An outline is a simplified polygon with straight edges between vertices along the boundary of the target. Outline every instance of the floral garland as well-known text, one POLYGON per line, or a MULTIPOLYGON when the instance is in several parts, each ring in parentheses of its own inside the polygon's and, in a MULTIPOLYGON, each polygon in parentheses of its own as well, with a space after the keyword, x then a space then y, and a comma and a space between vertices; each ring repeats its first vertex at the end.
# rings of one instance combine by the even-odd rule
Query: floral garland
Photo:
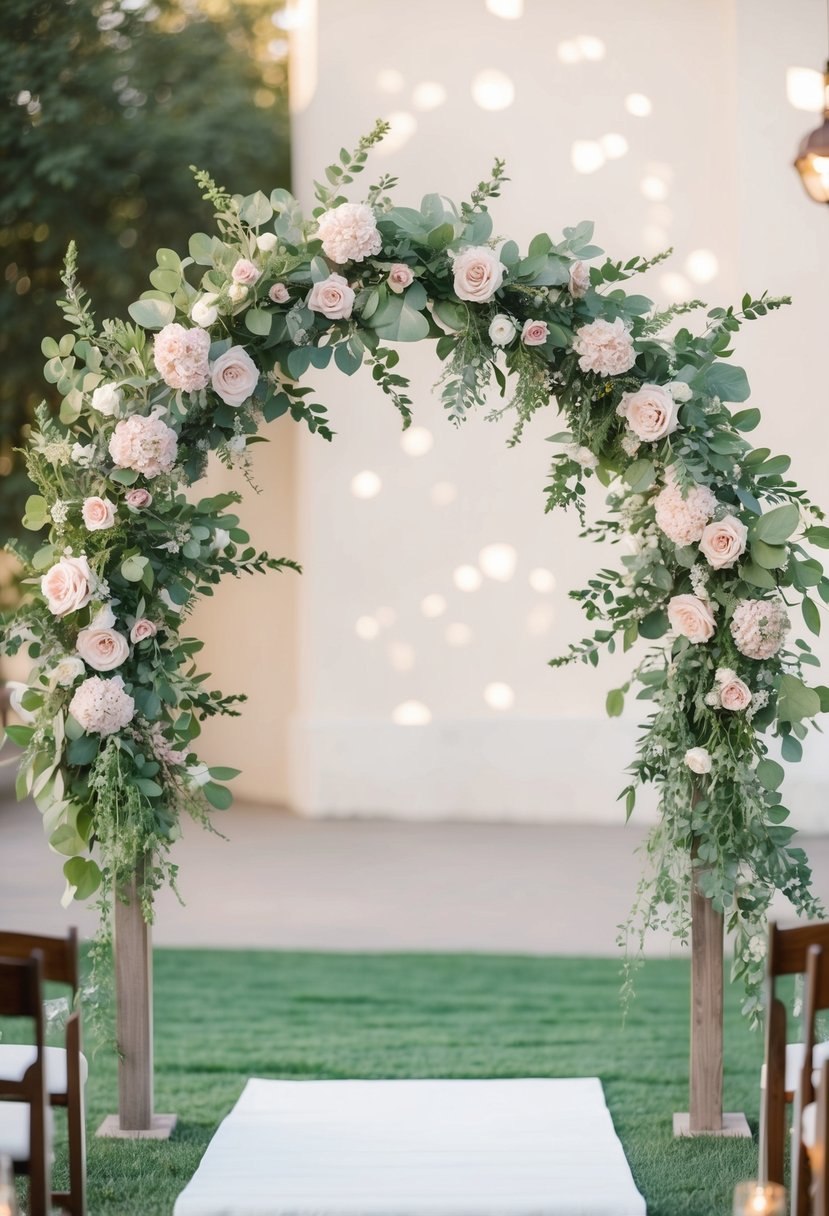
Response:
POLYGON ((487 206, 505 179, 502 161, 459 208, 433 193, 416 209, 394 206, 387 175, 357 204, 343 196, 386 128, 382 123, 326 170, 310 220, 286 190, 240 198, 195 175, 216 216, 217 234, 194 234, 186 258, 162 248, 147 291, 129 310, 133 322, 96 322, 77 279, 74 248, 68 252, 61 307, 73 333, 43 342, 46 378, 63 398, 58 419, 41 407, 26 455, 37 493, 28 500, 24 525, 49 536, 25 561, 29 594, 4 635, 7 654, 26 646, 35 666, 16 702, 25 722, 7 731, 24 749, 17 789, 38 800, 51 847, 66 857, 67 898, 86 899, 102 886, 106 897, 149 856, 143 899, 149 917, 155 887, 176 875, 168 855, 184 811, 207 825, 209 809, 229 806, 232 770, 201 765, 194 750, 201 718, 236 712, 237 698, 207 690, 192 661, 202 643, 182 634, 182 623, 197 595, 210 593, 223 575, 299 567, 252 549, 234 511, 235 493, 192 501, 182 491, 203 476, 209 450, 248 473, 248 449, 262 423, 287 413, 330 440, 326 411, 299 382, 307 369, 333 365, 349 376, 364 364, 409 425, 411 402, 390 343, 435 339, 443 404, 454 423, 482 405, 493 378, 514 416, 513 443, 530 417, 553 401, 566 420, 547 486, 547 508, 575 506, 587 537, 624 550, 619 569, 603 568, 576 597, 597 629, 553 664, 598 661, 600 650, 654 641, 625 686, 608 694, 608 713, 618 715, 633 682, 653 705, 623 797, 629 816, 640 783, 657 784, 661 815, 645 846, 650 862, 628 930, 639 934, 664 920, 686 938, 691 870, 736 935, 735 974, 746 980, 748 1014, 758 1014, 764 914, 778 888, 805 914, 816 913, 805 854, 794 845, 779 791, 784 769, 766 753, 774 737, 787 761, 798 761, 809 722, 829 703, 829 689, 807 687, 803 669, 818 663, 805 640, 788 645, 789 609, 798 600, 809 631, 821 628, 814 592, 829 602, 829 581, 803 542, 829 547, 822 514, 786 476, 789 460, 747 442, 760 411, 728 408, 750 395, 745 373, 727 362, 736 330, 786 301, 745 296, 740 309, 712 309, 704 333, 660 336, 676 316, 702 306, 699 300, 657 312, 648 297, 626 293, 619 285, 663 259, 602 260, 587 222, 565 230, 561 242, 540 233, 523 255, 514 241, 496 239, 487 206), (585 523, 585 489, 593 477, 609 490, 607 519, 585 523))

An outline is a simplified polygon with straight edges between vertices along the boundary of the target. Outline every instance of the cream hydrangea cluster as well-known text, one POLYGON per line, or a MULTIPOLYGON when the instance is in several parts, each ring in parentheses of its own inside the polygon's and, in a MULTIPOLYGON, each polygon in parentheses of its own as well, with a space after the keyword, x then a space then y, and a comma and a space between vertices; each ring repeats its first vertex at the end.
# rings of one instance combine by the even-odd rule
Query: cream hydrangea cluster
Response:
POLYGON ((654 500, 657 526, 676 545, 685 546, 700 542, 706 524, 712 517, 717 505, 717 499, 709 487, 702 485, 692 485, 685 494, 678 484, 674 467, 670 465, 666 471, 664 487, 654 500))
POLYGON ((120 468, 133 469, 149 479, 171 471, 175 463, 177 452, 177 436, 175 431, 164 423, 157 415, 146 416, 134 415, 117 423, 109 443, 109 452, 115 464, 120 468))
POLYGON ((618 318, 612 322, 599 318, 577 330, 572 347, 579 356, 579 367, 582 372, 592 372, 602 376, 613 376, 623 374, 632 368, 635 362, 636 354, 630 332, 622 319, 618 318))
POLYGON ((731 622, 731 632, 737 649, 746 657, 759 660, 768 659, 775 655, 784 643, 790 624, 784 605, 779 599, 746 599, 737 604, 731 622))
POLYGON ((374 211, 365 203, 345 203, 326 212, 319 218, 318 231, 324 254, 339 266, 350 261, 360 262, 381 252, 382 240, 376 225, 374 211))
POLYGON ((86 732, 107 736, 119 732, 132 721, 135 711, 135 701, 124 689, 123 679, 119 676, 108 679, 95 676, 87 679, 76 690, 69 705, 69 712, 86 732))

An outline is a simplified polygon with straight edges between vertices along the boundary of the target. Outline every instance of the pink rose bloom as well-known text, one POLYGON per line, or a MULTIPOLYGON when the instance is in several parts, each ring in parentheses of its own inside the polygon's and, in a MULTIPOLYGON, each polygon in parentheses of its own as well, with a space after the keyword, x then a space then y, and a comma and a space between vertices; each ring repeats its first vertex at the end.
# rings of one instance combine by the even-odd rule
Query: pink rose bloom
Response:
POLYGON ((455 293, 460 299, 477 303, 484 303, 491 299, 502 285, 505 269, 499 257, 487 246, 469 246, 453 257, 454 287, 455 293))
POLYGON ((133 644, 137 644, 145 640, 156 636, 158 629, 156 624, 146 618, 140 618, 135 621, 130 632, 130 640, 133 644))
POLYGON ((414 274, 412 270, 407 264, 397 263, 392 265, 387 278, 388 285, 391 291, 397 294, 401 293, 414 281, 414 274))
POLYGON ((128 491, 125 497, 128 506, 133 509, 140 510, 150 506, 153 500, 152 495, 148 490, 141 488, 136 488, 128 491))
POLYGON ((543 345, 547 340, 549 333, 548 326, 546 322, 538 320, 527 319, 523 326, 521 334, 521 341, 527 346, 534 346, 543 345))
POLYGON ((87 679, 78 687, 69 706, 69 712, 86 732, 108 736, 124 728, 132 721, 135 711, 134 699, 125 692, 121 677, 106 679, 95 676, 87 679))
POLYGON ((571 263, 569 278, 569 290, 571 295, 575 298, 580 298, 584 296, 589 288, 590 284, 589 273, 589 267, 583 262, 578 260, 571 263))
POLYGON ((678 425, 677 412, 678 406, 670 392, 658 385, 646 384, 635 393, 624 393, 617 409, 617 414, 625 418, 630 429, 641 442, 656 442, 675 431, 678 425))
POLYGON ((177 456, 177 434, 156 415, 148 416, 134 415, 117 423, 109 443, 109 452, 117 467, 133 469, 149 479, 172 470, 177 456))
POLYGON ((82 516, 84 524, 89 531, 103 530, 112 527, 115 521, 115 506, 109 499, 94 496, 85 499, 82 506, 82 516))
POLYGON ((600 318, 578 329, 574 339, 573 348, 579 356, 579 366, 582 372, 593 372, 602 376, 619 375, 631 369, 635 363, 636 355, 630 334, 622 319, 618 318, 612 323, 600 318))
POLYGON ((745 551, 747 540, 747 528, 740 520, 731 515, 726 515, 722 520, 710 523, 704 528, 699 547, 700 551, 714 569, 731 568, 745 551))
POLYGON ((748 658, 762 660, 773 657, 783 645, 790 626, 790 622, 783 603, 776 598, 766 600, 752 599, 742 600, 735 608, 730 625, 732 636, 739 651, 748 658))
POLYGON ((752 700, 752 694, 745 682, 738 678, 733 670, 724 668, 717 671, 715 677, 715 687, 712 691, 712 701, 718 702, 721 707, 732 712, 739 712, 748 708, 752 700))
POLYGON ((231 275, 234 282, 248 286, 255 284, 261 275, 261 272, 254 263, 247 259, 242 258, 237 261, 232 270, 231 275))
POLYGON ((318 232, 325 256, 340 265, 352 260, 359 262, 379 253, 382 247, 382 240, 376 225, 376 219, 373 211, 368 205, 360 203, 345 203, 321 215, 318 222, 318 232))
POLYGON ((129 657, 129 649, 126 639, 114 629, 89 627, 79 632, 76 641, 76 651, 87 665, 98 671, 110 671, 121 665, 129 657))
POLYGON ((289 291, 285 284, 280 282, 271 286, 268 293, 270 300, 278 305, 289 301, 289 291))
POLYGON ((345 319, 351 316, 355 295, 345 278, 337 274, 332 274, 327 278, 314 284, 308 298, 308 306, 311 310, 319 312, 330 320, 345 319))
POLYGON ((211 381, 213 389, 226 404, 235 407, 240 406, 251 397, 259 381, 259 370, 247 352, 241 346, 232 346, 212 364, 211 381))
POLYGON ((205 329, 199 328, 188 329, 177 323, 167 324, 154 338, 154 359, 156 367, 167 385, 172 388, 190 392, 198 391, 206 386, 209 378, 208 358, 211 338, 205 329))
POLYGON ((699 542, 706 524, 717 508, 717 498, 707 486, 693 485, 689 487, 685 496, 677 484, 673 466, 666 469, 665 486, 655 498, 654 503, 657 527, 676 545, 684 546, 699 542))
POLYGON ((694 595, 685 594, 673 596, 668 603, 667 614, 671 627, 679 634, 686 637, 693 644, 705 643, 713 636, 715 629, 715 620, 711 606, 708 602, 694 595))
POLYGON ((41 580, 41 590, 53 615, 63 617, 86 606, 92 598, 94 579, 85 556, 78 557, 64 556, 48 570, 41 580))

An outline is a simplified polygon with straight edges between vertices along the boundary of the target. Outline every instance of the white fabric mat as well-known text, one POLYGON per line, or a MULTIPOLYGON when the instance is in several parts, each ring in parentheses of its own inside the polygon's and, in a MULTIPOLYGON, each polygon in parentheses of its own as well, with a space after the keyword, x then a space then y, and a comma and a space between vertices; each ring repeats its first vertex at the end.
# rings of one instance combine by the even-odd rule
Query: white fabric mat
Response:
POLYGON ((375 1081, 284 1081, 252 1079, 209 1145, 196 1174, 176 1202, 173 1216, 646 1216, 645 1202, 637 1191, 597 1079, 567 1079, 375 1081))

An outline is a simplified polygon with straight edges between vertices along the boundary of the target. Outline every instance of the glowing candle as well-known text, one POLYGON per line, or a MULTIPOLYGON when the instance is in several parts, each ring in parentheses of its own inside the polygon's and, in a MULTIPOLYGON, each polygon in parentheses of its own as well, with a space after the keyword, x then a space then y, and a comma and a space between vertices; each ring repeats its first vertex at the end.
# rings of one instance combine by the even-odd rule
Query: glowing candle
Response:
POLYGON ((750 1181, 738 1184, 734 1192, 733 1216, 786 1216, 786 1193, 784 1187, 776 1183, 767 1183, 750 1181))

